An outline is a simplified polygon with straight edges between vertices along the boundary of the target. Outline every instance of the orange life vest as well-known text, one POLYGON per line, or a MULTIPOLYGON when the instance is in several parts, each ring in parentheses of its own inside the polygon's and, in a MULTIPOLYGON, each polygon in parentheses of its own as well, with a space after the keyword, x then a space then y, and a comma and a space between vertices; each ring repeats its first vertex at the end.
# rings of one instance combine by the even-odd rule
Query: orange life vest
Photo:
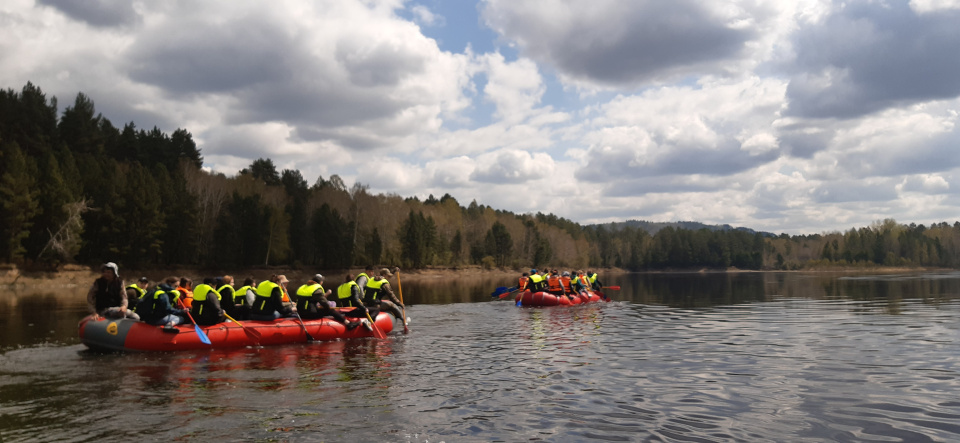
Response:
POLYGON ((563 291, 563 287, 561 285, 560 278, 556 276, 550 276, 547 281, 548 285, 548 291, 553 292, 559 292, 563 291))
POLYGON ((564 276, 560 278, 560 280, 564 290, 568 293, 569 293, 573 292, 571 288, 571 278, 566 276, 564 276))

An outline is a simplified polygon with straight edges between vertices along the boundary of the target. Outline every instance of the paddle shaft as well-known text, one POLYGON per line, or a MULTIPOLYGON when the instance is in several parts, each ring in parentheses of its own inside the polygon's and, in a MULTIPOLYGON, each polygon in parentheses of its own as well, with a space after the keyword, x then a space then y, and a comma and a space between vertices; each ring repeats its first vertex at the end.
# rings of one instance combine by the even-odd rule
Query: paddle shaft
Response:
POLYGON ((405 307, 403 300, 402 290, 402 286, 400 278, 400 272, 399 268, 396 269, 398 288, 399 296, 401 304, 402 315, 403 317, 401 321, 404 327, 404 334, 408 333, 409 331, 406 320, 405 307))
POLYGON ((248 334, 255 338, 259 342, 261 335, 259 332, 253 329, 249 329, 240 322, 231 317, 231 316, 224 311, 224 316, 238 325, 248 334))
POLYGON ((369 321, 372 327, 374 334, 378 339, 382 339, 386 338, 386 336, 374 321, 368 311, 367 310, 366 314, 367 318, 369 321))
MULTIPOLYGON (((297 320, 304 332, 308 341, 315 341, 314 337, 309 334, 303 321, 299 314, 296 310, 296 306, 290 308, 291 309, 297 320)), ((279 285, 282 295, 286 295, 289 300, 294 300, 287 293, 285 286, 281 283, 279 285)))
POLYGON ((519 290, 521 288, 517 287, 508 292, 506 292, 500 295, 499 298, 501 300, 505 298, 511 294, 519 290))

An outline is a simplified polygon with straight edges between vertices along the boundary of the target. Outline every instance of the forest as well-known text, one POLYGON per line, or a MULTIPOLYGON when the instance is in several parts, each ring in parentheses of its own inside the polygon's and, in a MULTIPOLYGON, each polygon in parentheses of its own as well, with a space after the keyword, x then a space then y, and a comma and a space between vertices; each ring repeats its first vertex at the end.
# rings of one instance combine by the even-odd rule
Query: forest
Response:
POLYGON ((0 263, 50 270, 67 263, 95 265, 109 260, 132 269, 184 266, 223 269, 275 266, 339 269, 368 264, 396 264, 408 268, 480 266, 484 268, 547 267, 573 269, 620 267, 627 270, 746 269, 798 269, 857 266, 960 267, 960 222, 907 226, 888 219, 848 231, 798 236, 765 234, 742 229, 686 229, 669 226, 651 233, 631 223, 584 225, 550 214, 515 214, 471 201, 464 206, 449 194, 424 199, 372 193, 362 182, 348 185, 337 175, 308 181, 298 170, 280 170, 267 155, 232 175, 205 171, 201 151, 186 128, 168 134, 155 127, 145 130, 130 122, 118 127, 96 111, 93 100, 82 92, 60 113, 56 97, 47 97, 38 86, 28 82, 21 90, 0 90, 0 263))

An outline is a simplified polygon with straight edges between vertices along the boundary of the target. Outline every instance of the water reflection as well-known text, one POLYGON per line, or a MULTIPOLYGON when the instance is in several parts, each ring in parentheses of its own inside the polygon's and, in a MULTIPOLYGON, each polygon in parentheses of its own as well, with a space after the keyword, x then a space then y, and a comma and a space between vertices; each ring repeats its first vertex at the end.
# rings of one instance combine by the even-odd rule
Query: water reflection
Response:
POLYGON ((677 308, 700 308, 747 303, 767 302, 787 298, 864 302, 868 306, 867 302, 880 301, 884 312, 890 314, 899 314, 901 310, 900 301, 907 299, 917 299, 935 306, 956 299, 960 294, 960 273, 877 275, 848 276, 841 274, 761 273, 748 272, 740 273, 622 274, 604 278, 607 285, 621 285, 621 291, 606 291, 615 299, 650 305, 664 305, 677 308))

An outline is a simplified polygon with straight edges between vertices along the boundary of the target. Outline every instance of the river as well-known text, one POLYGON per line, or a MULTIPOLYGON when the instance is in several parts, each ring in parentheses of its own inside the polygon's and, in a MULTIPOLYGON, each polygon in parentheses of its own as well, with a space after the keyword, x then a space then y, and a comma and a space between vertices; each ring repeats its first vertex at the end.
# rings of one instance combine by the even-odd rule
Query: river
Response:
POLYGON ((608 292, 615 301, 571 307, 529 308, 490 298, 490 290, 510 283, 488 279, 471 281, 402 282, 411 321, 409 335, 396 328, 386 340, 363 339, 257 348, 152 354, 97 354, 87 351, 76 337, 76 324, 85 311, 82 287, 48 291, 19 290, 0 300, 0 435, 3 441, 385 441, 396 442, 531 441, 811 442, 832 441, 960 441, 960 273, 843 276, 795 273, 615 274, 603 280, 622 289, 608 292))

